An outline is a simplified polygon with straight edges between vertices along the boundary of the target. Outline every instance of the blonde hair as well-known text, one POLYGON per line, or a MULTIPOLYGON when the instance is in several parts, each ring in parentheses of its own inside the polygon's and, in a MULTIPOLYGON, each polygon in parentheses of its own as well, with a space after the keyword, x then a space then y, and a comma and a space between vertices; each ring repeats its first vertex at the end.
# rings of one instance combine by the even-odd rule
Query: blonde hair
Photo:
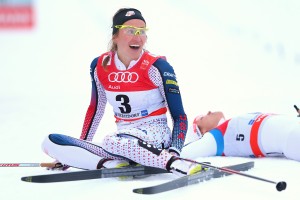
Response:
MULTIPOLYGON (((109 43, 108 44, 108 51, 112 52, 116 52, 117 50, 117 45, 114 41, 114 39, 118 34, 119 31, 117 29, 117 32, 113 34, 111 39, 109 43)), ((109 70, 107 68, 107 66, 111 58, 109 54, 107 57, 106 56, 102 63, 103 68, 104 66, 105 71, 109 70)), ((113 15, 112 20, 113 22, 114 17, 119 13, 125 9, 127 8, 121 8, 113 15)))
MULTIPOLYGON (((117 45, 113 40, 114 37, 117 33, 114 35, 113 36, 108 45, 108 51, 111 52, 116 52, 117 50, 117 45)), ((102 64, 103 68, 104 66, 105 71, 107 71, 107 66, 110 60, 111 59, 112 59, 110 55, 111 55, 111 54, 107 56, 106 56, 103 61, 102 64)))

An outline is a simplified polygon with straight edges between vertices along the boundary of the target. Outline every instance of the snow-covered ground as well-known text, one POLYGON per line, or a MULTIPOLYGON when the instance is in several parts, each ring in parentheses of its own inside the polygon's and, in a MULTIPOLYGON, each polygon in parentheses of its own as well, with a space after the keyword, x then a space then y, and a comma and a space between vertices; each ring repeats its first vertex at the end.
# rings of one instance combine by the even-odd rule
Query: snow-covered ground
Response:
MULTIPOLYGON (((219 199, 243 199, 247 200, 256 199, 262 199, 283 200, 281 199, 295 200, 299 199, 299 162, 281 159, 255 159, 255 167, 245 173, 276 181, 281 181, 283 180, 287 182, 287 189, 279 193, 275 188, 275 184, 268 183, 237 175, 228 176, 220 179, 216 179, 179 189, 153 195, 146 195, 136 194, 131 191, 135 188, 163 183, 176 177, 171 174, 154 175, 146 178, 122 181, 116 178, 88 180, 62 183, 47 183, 43 184, 33 183, 29 183, 20 181, 20 176, 38 174, 53 173, 40 168, 9 168, 1 169, 0 173, 1 179, 1 191, 0 195, 1 199, 31 199, 36 200, 41 199, 45 199, 49 200, 54 198, 59 200, 68 199, 122 199, 126 200, 145 199, 166 199, 174 200, 202 198, 219 199)), ((234 158, 206 158, 205 161, 210 161, 214 164, 220 166, 228 164, 232 164, 251 160, 252 159, 234 158)))
MULTIPOLYGON (((132 6, 141 10, 149 27, 147 49, 156 54, 165 55, 176 70, 187 114, 191 118, 200 112, 222 110, 228 118, 237 114, 257 111, 279 113, 296 116, 293 104, 300 105, 300 95, 298 91, 300 66, 300 31, 298 27, 300 3, 296 0, 276 1, 261 0, 245 1, 232 0, 224 1, 199 0, 175 1, 170 0, 160 1, 121 1, 113 0, 105 2, 95 0, 51 1, 36 1, 36 28, 28 31, 0 31, 0 132, 1 138, 0 153, 1 163, 14 162, 48 162, 52 160, 41 152, 40 144, 46 135, 53 132, 62 133, 78 137, 80 133, 84 117, 90 98, 90 88, 89 65, 93 58, 106 51, 111 32, 111 17, 118 8, 125 6, 132 6)), ((300 163, 290 160, 271 158, 256 159, 211 157, 212 158, 198 158, 199 161, 210 161, 213 165, 222 166, 251 160, 255 160, 255 167, 246 173, 276 181, 285 180, 288 184, 287 191, 276 192, 275 185, 235 175, 152 196, 143 196, 131 193, 133 188, 157 184, 173 179, 173 175, 158 175, 142 179, 127 181, 120 181, 116 179, 109 179, 49 184, 33 184, 20 181, 20 177, 33 174, 54 173, 41 168, 0 168, 0 199, 59 199, 108 198, 125 200, 158 198, 165 199, 220 198, 229 199, 298 199, 299 171, 300 163)), ((107 114, 99 128, 99 132, 95 139, 99 139, 114 126, 110 108, 107 108, 107 114)))

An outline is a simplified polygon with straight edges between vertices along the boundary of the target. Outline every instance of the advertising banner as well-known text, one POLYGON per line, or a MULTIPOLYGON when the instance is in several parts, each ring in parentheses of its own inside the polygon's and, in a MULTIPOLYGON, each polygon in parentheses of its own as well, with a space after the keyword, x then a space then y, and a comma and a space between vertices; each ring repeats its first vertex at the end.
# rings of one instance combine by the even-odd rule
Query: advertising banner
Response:
POLYGON ((33 1, 29 0, 0 0, 0 32, 1 30, 12 29, 31 29, 33 28, 35 23, 34 8, 33 1))

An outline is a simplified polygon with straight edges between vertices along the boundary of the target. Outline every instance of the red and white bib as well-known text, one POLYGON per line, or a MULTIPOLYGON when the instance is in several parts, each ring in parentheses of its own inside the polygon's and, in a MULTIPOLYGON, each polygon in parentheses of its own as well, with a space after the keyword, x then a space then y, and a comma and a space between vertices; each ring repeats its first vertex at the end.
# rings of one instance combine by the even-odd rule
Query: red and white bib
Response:
POLYGON ((149 116, 164 114, 167 110, 165 106, 164 100, 157 86, 149 79, 149 69, 152 65, 159 57, 146 52, 144 52, 140 59, 134 66, 127 70, 118 70, 113 58, 105 68, 102 65, 104 58, 110 54, 111 58, 113 57, 112 52, 107 52, 99 57, 97 67, 97 74, 98 78, 105 90, 108 102, 112 105, 115 116, 117 120, 131 121, 143 118, 149 116))

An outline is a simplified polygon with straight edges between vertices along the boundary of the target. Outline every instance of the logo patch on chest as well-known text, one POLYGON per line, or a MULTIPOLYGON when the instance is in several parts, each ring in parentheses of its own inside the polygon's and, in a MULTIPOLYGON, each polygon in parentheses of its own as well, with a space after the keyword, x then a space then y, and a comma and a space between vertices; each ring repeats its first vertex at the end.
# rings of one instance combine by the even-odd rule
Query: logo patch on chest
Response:
POLYGON ((138 81, 139 77, 138 73, 134 72, 113 72, 109 74, 108 77, 109 82, 126 83, 134 83, 138 81))

